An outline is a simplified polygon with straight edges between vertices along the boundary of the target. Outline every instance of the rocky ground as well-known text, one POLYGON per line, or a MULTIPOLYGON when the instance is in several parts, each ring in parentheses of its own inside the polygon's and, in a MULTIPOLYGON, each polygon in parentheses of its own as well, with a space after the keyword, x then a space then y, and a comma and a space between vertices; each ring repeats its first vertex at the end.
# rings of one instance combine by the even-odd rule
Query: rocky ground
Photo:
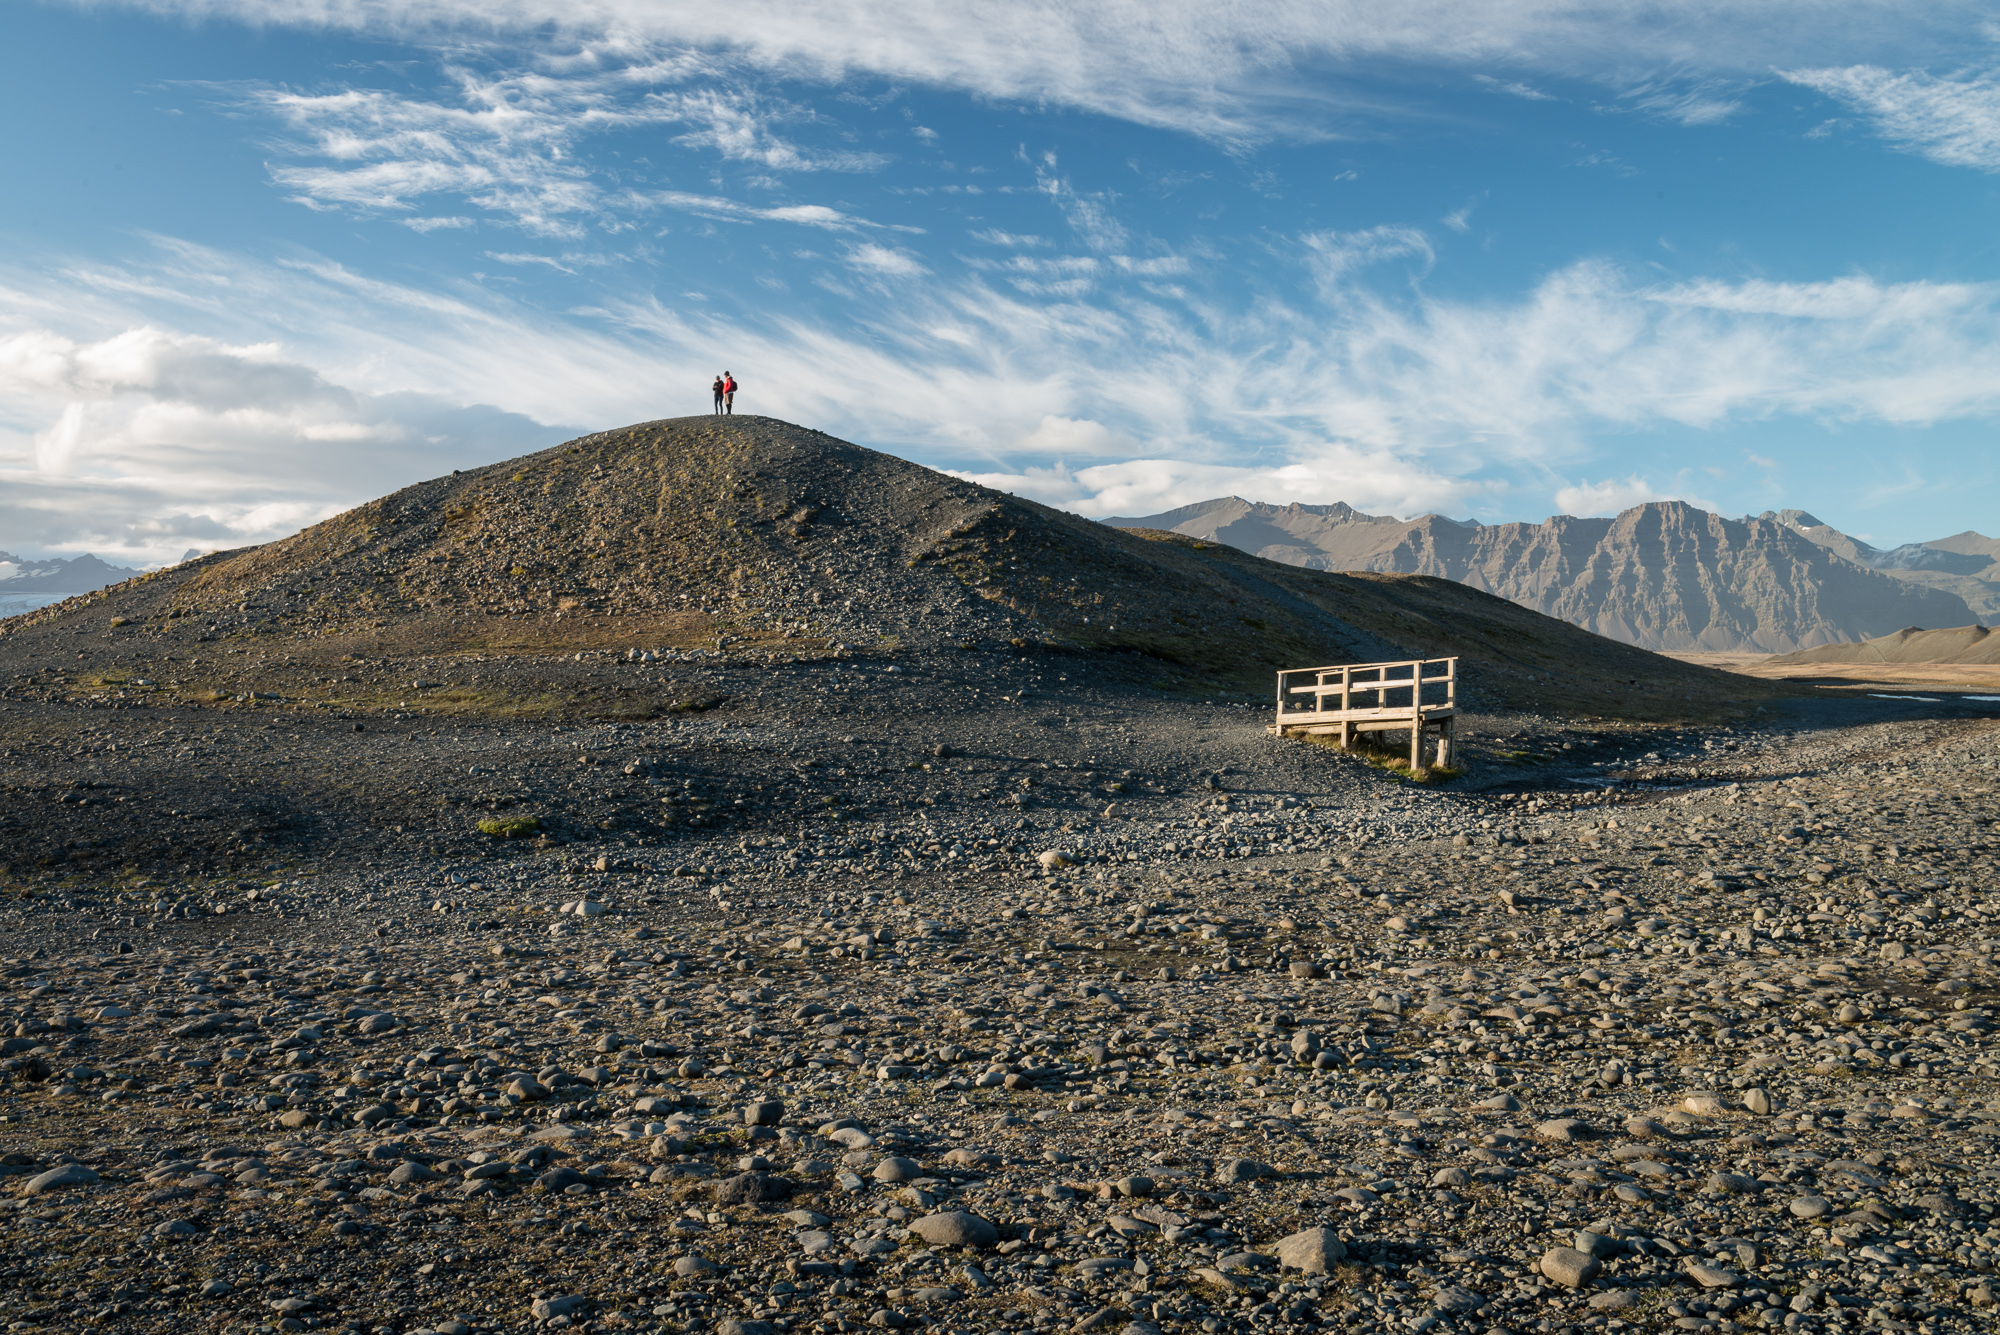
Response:
POLYGON ((754 666, 686 657, 595 670, 673 673, 717 702, 645 724, 311 714, 250 699, 199 709, 20 691, 2 716, 10 889, 0 924, 4 1318, 10 1329, 476 1331, 556 1327, 759 1335, 932 1325, 945 1332, 1448 1331, 1485 1335, 1739 1326, 1937 1332, 1989 1328, 2000 1099, 1993 1030, 1995 723, 1905 701, 1774 707, 1731 729, 1639 731, 1514 714, 1468 720, 1469 774, 1431 789, 1305 743, 1268 738, 1247 704, 1138 698, 1031 655, 972 682, 949 658, 754 666), (522 838, 477 835, 471 822, 532 819, 522 838))
POLYGON ((653 422, 408 489, 261 549, 219 554, 0 625, 0 1324, 42 1330, 462 1332, 548 1328, 805 1335, 930 1325, 944 1335, 1410 1333, 1524 1335, 1763 1324, 1821 1332, 1984 1329, 1995 1220, 1992 837, 1999 738, 1989 701, 1836 699, 1659 659, 1441 579, 1306 572, 1186 539, 1126 535, 777 422, 653 422), (1266 730, 1272 666, 1445 653, 1461 657, 1460 774, 1431 783, 1266 730))

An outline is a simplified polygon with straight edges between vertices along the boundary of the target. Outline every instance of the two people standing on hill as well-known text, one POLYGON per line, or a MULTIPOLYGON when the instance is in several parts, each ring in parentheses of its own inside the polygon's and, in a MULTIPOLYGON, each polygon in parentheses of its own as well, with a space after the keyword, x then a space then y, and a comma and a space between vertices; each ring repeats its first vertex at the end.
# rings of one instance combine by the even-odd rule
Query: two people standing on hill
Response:
POLYGON ((714 413, 733 414, 733 399, 737 386, 730 372, 726 370, 713 380, 714 413))

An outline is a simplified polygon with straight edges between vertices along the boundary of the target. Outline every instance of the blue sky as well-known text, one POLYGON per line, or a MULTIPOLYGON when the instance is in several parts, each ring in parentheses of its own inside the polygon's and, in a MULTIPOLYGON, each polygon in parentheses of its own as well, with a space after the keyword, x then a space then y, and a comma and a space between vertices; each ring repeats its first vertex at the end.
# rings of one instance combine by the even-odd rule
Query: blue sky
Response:
POLYGON ((1679 496, 1732 515, 1794 505, 1882 545, 2000 526, 1993 438, 2000 415, 2000 29, 1974 5, 1570 3, 951 4, 880 0, 704 5, 606 0, 108 0, 6 6, 0 23, 0 549, 169 561, 188 550, 267 540, 403 483, 628 421, 706 411, 709 379, 726 367, 743 382, 740 404, 1091 515, 1144 514, 1220 494, 1509 521, 1679 496))

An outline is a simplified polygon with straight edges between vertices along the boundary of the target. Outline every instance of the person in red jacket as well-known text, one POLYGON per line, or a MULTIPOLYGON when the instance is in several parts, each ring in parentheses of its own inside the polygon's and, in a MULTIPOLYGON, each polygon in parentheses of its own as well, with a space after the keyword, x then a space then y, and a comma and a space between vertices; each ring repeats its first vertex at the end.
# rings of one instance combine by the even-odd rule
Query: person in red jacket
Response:
POLYGON ((731 373, 725 370, 722 377, 723 400, 725 413, 733 415, 733 398, 738 386, 731 373))

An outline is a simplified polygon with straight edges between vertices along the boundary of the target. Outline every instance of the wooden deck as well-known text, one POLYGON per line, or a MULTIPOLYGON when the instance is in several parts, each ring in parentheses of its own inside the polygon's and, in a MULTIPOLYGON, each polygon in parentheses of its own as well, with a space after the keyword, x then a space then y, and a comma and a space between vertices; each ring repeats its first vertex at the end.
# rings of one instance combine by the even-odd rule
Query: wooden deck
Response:
POLYGON ((1436 737, 1435 765, 1450 765, 1455 727, 1457 657, 1441 659, 1341 665, 1280 671, 1278 675, 1275 731, 1279 736, 1299 734, 1337 735, 1341 746, 1347 748, 1363 732, 1409 732, 1411 768, 1423 768, 1426 735, 1436 737))

